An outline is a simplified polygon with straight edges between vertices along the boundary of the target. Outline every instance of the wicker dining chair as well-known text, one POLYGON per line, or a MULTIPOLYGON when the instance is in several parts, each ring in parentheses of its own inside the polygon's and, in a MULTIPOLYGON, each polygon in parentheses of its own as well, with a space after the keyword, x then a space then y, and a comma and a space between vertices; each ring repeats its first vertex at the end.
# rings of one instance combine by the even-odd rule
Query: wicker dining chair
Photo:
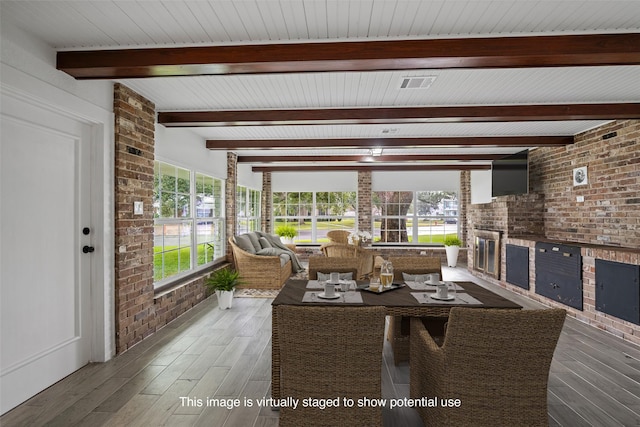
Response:
POLYGON ((460 407, 444 407, 440 402, 434 407, 417 407, 425 426, 453 426, 548 426, 547 389, 550 366, 566 314, 565 309, 523 310, 467 308, 452 307, 443 342, 441 348, 426 330, 421 319, 413 317, 411 324, 410 393, 411 398, 433 397, 460 400, 460 407))
MULTIPOLYGON (((397 256, 395 257, 388 257, 394 268, 394 281, 403 282, 403 273, 412 274, 420 274, 439 273, 442 279, 442 260, 438 257, 414 256, 397 256)), ((410 318, 401 316, 390 316, 387 334, 387 339, 390 343, 393 351, 395 365, 409 360, 410 356, 409 346, 410 322, 410 318)), ((436 333, 443 328, 446 318, 437 318, 425 318, 430 332, 436 333)))
POLYGON ((327 232, 327 239, 328 237, 331 242, 339 243, 348 244, 348 237, 351 232, 347 230, 331 230, 327 232))
POLYGON ((381 377, 385 314, 385 307, 320 307, 280 305, 276 310, 280 341, 281 385, 282 395, 299 399, 339 399, 339 406, 320 409, 316 407, 280 407, 280 427, 351 426, 382 426, 382 408, 369 406, 358 408, 357 401, 361 398, 382 398, 381 377), (346 408, 342 398, 354 399, 355 406, 346 408))
POLYGON ((358 260, 355 258, 338 258, 334 257, 330 258, 325 256, 310 256, 308 262, 308 275, 310 280, 316 280, 318 272, 327 274, 332 272, 347 273, 352 273, 352 278, 357 280, 358 268, 358 260))
POLYGON ((356 258, 358 261, 358 275, 357 279, 363 280, 373 273, 374 265, 374 252, 358 246, 339 243, 329 242, 321 246, 321 251, 326 257, 335 258, 356 258))

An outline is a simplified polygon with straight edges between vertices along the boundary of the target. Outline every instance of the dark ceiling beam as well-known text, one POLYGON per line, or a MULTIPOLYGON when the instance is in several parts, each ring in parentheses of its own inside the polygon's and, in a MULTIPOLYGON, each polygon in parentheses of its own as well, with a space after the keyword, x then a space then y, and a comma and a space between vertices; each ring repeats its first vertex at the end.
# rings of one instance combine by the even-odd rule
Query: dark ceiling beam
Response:
POLYGON ((57 68, 78 79, 114 79, 177 76, 274 73, 309 72, 331 72, 419 69, 548 67, 622 65, 640 65, 640 33, 570 35, 410 40, 300 43, 194 47, 69 51, 57 52, 57 68))
POLYGON ((332 147, 364 147, 368 148, 405 147, 461 146, 499 146, 510 147, 559 146, 573 144, 573 136, 501 136, 497 137, 450 137, 406 138, 375 138, 323 139, 272 139, 250 140, 206 140, 206 147, 213 150, 260 149, 293 148, 301 148, 312 149, 332 147))
POLYGON ((237 163, 276 163, 299 162, 333 162, 404 162, 435 161, 488 161, 498 159, 503 157, 507 154, 461 154, 453 153, 451 154, 436 154, 414 155, 383 155, 377 156, 345 155, 333 155, 311 156, 307 155, 295 156, 238 156, 237 163))
POLYGON ((334 165, 312 166, 307 165, 289 166, 256 166, 252 167, 252 172, 305 172, 318 171, 322 172, 333 171, 399 171, 403 172, 410 171, 435 171, 452 170, 456 171, 467 170, 487 170, 492 167, 489 165, 468 165, 451 164, 447 165, 356 165, 334 165))
POLYGON ((640 118, 640 103, 608 103, 602 104, 503 105, 495 106, 469 106, 386 108, 340 108, 318 109, 255 110, 158 112, 158 123, 168 127, 263 126, 351 124, 390 124, 413 123, 482 122, 539 121, 580 120, 607 120, 640 118))

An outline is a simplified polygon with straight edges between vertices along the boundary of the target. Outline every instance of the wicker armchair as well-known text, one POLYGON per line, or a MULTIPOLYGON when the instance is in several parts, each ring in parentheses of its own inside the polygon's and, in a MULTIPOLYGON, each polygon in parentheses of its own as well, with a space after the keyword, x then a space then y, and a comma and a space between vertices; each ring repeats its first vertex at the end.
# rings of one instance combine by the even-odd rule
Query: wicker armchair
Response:
MULTIPOLYGON (((405 257, 389 257, 389 260, 392 264, 394 268, 394 281, 403 282, 403 277, 402 273, 415 274, 439 273, 442 279, 441 259, 437 257, 413 256, 405 257)), ((398 365, 399 363, 408 361, 410 356, 409 348, 410 318, 399 316, 390 316, 387 338, 390 342, 394 356, 394 364, 398 365)), ((434 318, 426 318, 430 332, 435 333, 441 331, 447 318, 434 318)))
POLYGON ((358 268, 357 279, 361 280, 366 278, 373 272, 374 262, 374 253, 366 249, 364 249, 358 246, 331 242, 321 246, 321 250, 326 257, 333 258, 356 258, 358 261, 358 268))
POLYGON ((282 265, 280 256, 272 256, 252 254, 244 250, 234 243, 232 236, 228 240, 231 246, 236 270, 238 271, 243 282, 238 288, 268 289, 280 289, 292 273, 292 263, 289 261, 282 265))
POLYGON ((309 279, 313 280, 317 279, 317 272, 326 273, 336 272, 343 273, 352 273, 354 279, 357 278, 358 260, 355 258, 331 258, 323 256, 310 256, 309 258, 308 273, 309 279))
POLYGON ((382 398, 381 374, 385 307, 321 307, 280 305, 276 309, 277 322, 280 333, 281 387, 282 395, 295 398, 340 399, 340 406, 321 409, 312 407, 280 408, 280 427, 297 426, 313 427, 318 426, 382 426, 382 410, 379 406, 358 408, 357 398, 382 398), (343 397, 354 399, 357 405, 350 408, 343 405, 343 397))
POLYGON ((348 237, 351 232, 347 230, 331 230, 327 232, 327 239, 328 237, 331 242, 339 243, 348 244, 348 237))
POLYGON ((425 328, 421 319, 413 318, 411 324, 410 396, 417 399, 426 396, 460 399, 462 406, 449 408, 440 406, 418 409, 425 426, 461 426, 465 425, 482 426, 548 426, 547 397, 547 388, 550 365, 566 314, 564 309, 530 310, 499 310, 455 307, 451 309, 443 345, 439 347, 425 328))

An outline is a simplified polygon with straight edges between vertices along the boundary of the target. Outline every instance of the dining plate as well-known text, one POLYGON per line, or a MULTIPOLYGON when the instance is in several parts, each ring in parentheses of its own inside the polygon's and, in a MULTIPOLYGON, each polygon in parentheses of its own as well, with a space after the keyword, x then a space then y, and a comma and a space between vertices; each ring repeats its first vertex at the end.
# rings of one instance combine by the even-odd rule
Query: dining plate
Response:
POLYGON ((430 296, 432 299, 446 301, 450 301, 455 299, 455 295, 451 295, 451 294, 446 297, 443 298, 438 296, 434 293, 435 294, 431 294, 430 296))
POLYGON ((337 294, 337 293, 332 296, 328 296, 323 292, 318 294, 318 297, 324 299, 335 299, 340 298, 340 294, 337 294))

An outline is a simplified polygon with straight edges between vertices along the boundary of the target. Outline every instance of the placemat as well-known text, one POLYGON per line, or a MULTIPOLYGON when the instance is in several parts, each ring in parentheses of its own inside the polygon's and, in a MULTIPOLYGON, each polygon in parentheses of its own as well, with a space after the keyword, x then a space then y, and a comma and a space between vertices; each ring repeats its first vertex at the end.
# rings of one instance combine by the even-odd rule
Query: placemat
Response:
MULTIPOLYGON (((436 291, 437 285, 429 285, 422 282, 405 281, 405 284, 413 290, 430 291, 436 291)), ((454 285, 456 292, 465 290, 459 285, 452 282, 446 281, 447 284, 450 289, 454 285)))
POLYGON ((432 304, 455 305, 483 305, 483 303, 472 296, 466 293, 455 293, 455 299, 448 301, 431 298, 431 295, 435 295, 435 292, 411 292, 411 294, 419 303, 424 304, 432 304))
MULTIPOLYGON (((325 287, 317 280, 308 280, 306 287, 306 289, 317 289, 321 290, 325 287)), ((340 285, 336 285, 336 290, 340 288, 340 285)), ((355 281, 350 281, 351 283, 355 283, 355 281)))
POLYGON ((341 303, 358 304, 362 304, 363 302, 362 296, 360 292, 337 292, 340 298, 333 299, 329 299, 319 298, 318 295, 320 292, 305 291, 302 302, 307 303, 341 303))

